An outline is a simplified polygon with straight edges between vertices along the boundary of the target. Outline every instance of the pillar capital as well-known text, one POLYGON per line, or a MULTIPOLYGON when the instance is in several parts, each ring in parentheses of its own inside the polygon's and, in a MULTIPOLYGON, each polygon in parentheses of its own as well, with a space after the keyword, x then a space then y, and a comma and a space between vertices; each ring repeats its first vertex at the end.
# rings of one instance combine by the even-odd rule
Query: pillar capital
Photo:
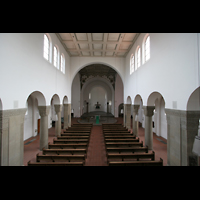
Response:
POLYGON ((50 110, 50 106, 38 106, 39 113, 41 117, 43 117, 48 115, 50 110))
POLYGON ((55 112, 58 113, 62 111, 62 104, 56 104, 54 105, 55 109, 55 112))
POLYGON ((154 112, 155 106, 143 106, 145 116, 147 116, 152 117, 154 113, 153 110, 154 112))
POLYGON ((140 106, 140 105, 135 104, 131 105, 133 106, 133 113, 134 111, 137 115, 138 111, 138 110, 140 106))

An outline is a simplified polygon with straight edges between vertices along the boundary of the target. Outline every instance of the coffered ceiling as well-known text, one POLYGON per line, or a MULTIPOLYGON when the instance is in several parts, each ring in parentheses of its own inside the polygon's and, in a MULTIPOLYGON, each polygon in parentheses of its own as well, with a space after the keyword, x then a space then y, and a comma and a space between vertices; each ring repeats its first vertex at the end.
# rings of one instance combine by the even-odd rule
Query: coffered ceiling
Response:
POLYGON ((93 57, 93 56, 106 57, 125 57, 131 48, 138 37, 140 33, 56 33, 57 36, 70 56, 93 57))

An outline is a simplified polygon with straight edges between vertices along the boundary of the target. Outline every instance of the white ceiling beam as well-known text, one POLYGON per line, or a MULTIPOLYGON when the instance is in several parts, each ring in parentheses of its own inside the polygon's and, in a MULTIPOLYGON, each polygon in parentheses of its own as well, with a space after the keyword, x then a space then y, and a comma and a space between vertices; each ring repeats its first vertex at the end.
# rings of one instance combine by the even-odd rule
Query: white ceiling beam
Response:
MULTIPOLYGON (((77 41, 74 33, 70 33, 71 36, 76 47, 76 51, 78 52, 79 56, 82 56, 79 46, 77 43, 77 41)), ((69 51, 70 51, 70 50, 69 49, 69 51)))
MULTIPOLYGON (((119 42, 117 41, 106 41, 108 42, 104 41, 89 41, 91 42, 85 41, 76 41, 78 45, 79 44, 119 44, 119 42)), ((132 43, 132 41, 128 42, 130 41, 122 41, 123 44, 127 45, 131 45, 132 43)), ((73 40, 62 40, 64 43, 73 42, 73 40)))
POLYGON ((92 38, 92 37, 91 33, 87 33, 88 41, 88 43, 90 51, 90 54, 93 58, 93 50, 92 52, 93 48, 92 43, 91 44, 92 38))
MULTIPOLYGON (((121 33, 120 36, 119 42, 115 51, 114 57, 115 56, 116 56, 118 52, 123 52, 120 50, 119 49, 119 48, 122 42, 125 35, 125 33, 121 33)), ((128 50, 123 51, 126 52, 128 50)))
POLYGON ((109 43, 107 41, 108 37, 108 33, 104 33, 103 37, 104 35, 103 47, 103 51, 102 56, 104 57, 106 52, 105 52, 107 44, 109 43))

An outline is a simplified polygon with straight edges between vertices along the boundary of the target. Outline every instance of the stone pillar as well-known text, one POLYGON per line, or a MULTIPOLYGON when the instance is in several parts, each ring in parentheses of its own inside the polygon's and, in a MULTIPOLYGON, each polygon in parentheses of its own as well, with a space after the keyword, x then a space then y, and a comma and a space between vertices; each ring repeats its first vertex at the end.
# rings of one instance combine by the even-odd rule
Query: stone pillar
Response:
POLYGON ((149 147, 148 148, 149 150, 153 150, 153 139, 152 124, 152 117, 154 113, 155 106, 143 106, 145 117, 145 145, 149 147))
POLYGON ((68 104, 68 127, 71 127, 71 104, 68 104))
POLYGON ((107 113, 109 113, 109 102, 107 102, 107 113))
POLYGON ((133 117, 132 121, 133 127, 133 134, 138 137, 138 119, 136 122, 135 119, 136 115, 138 115, 138 110, 140 105, 133 105, 133 117))
POLYGON ((200 111, 189 111, 179 110, 169 109, 165 109, 165 110, 167 117, 167 165, 172 166, 192 166, 198 165, 198 157, 194 154, 193 154, 192 150, 195 137, 198 133, 198 127, 200 115, 200 111))
POLYGON ((23 165, 24 151, 24 119, 27 108, 22 108, 21 109, 17 109, 3 110, 0 111, 0 159, 0 165, 3 166, 21 166, 23 165))
POLYGON ((48 148, 48 115, 50 110, 50 106, 38 106, 39 113, 41 117, 40 124, 40 150, 42 151, 43 148, 48 148))
POLYGON ((123 126, 126 127, 126 104, 124 104, 124 108, 123 117, 123 126))
POLYGON ((63 107, 64 105, 64 129, 67 129, 68 127, 68 104, 64 104, 63 107))
POLYGON ((127 127, 129 131, 131 128, 131 104, 126 104, 126 129, 127 127))
POLYGON ((55 122, 57 123, 56 129, 55 132, 56 130, 56 136, 61 136, 61 117, 62 105, 58 104, 55 104, 54 107, 55 107, 55 111, 57 115, 58 119, 59 120, 55 122))

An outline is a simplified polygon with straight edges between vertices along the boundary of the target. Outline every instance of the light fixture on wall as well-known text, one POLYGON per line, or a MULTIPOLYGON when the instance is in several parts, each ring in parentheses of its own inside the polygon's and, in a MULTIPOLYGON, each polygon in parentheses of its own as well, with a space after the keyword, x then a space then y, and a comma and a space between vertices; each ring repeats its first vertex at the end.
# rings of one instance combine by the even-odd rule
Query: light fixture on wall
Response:
POLYGON ((199 157, 200 155, 200 118, 199 120, 198 135, 199 136, 196 136, 194 141, 193 148, 192 152, 198 155, 199 157))

